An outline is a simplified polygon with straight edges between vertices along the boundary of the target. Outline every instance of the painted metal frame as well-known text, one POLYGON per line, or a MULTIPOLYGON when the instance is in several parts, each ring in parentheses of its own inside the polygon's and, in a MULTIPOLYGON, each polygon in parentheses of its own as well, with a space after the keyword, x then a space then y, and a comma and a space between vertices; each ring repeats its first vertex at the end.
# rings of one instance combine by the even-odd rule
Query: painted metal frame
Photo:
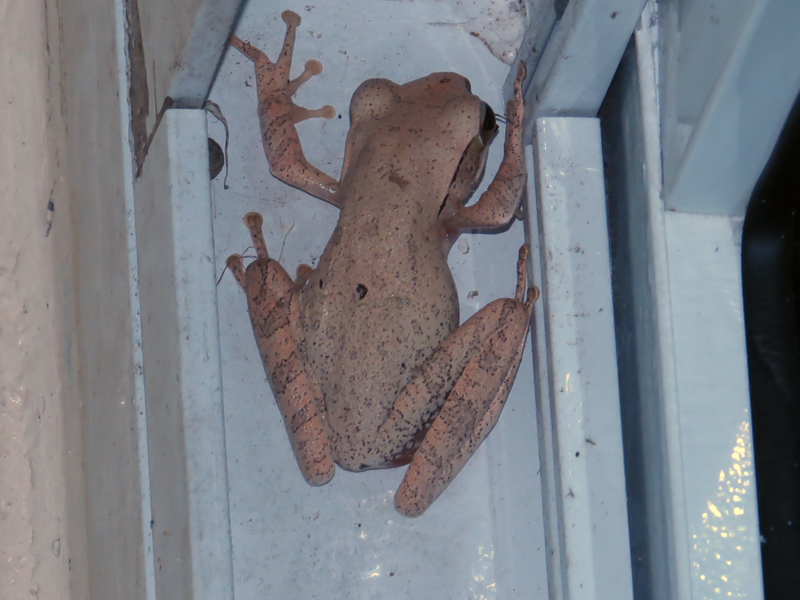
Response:
MULTIPOLYGON (((642 411, 651 437, 644 443, 654 472, 664 474, 644 481, 645 502, 649 507, 649 552, 664 559, 662 565, 646 576, 649 584, 636 590, 656 598, 697 597, 721 588, 741 597, 758 598, 761 594, 755 494, 745 492, 753 486, 752 451, 749 444, 749 409, 738 258, 740 223, 736 218, 680 214, 677 210, 740 214, 763 164, 757 160, 739 177, 730 177, 728 188, 714 198, 727 194, 728 209, 696 202, 704 181, 723 179, 734 163, 719 164, 720 132, 725 132, 726 106, 746 107, 730 80, 746 75, 746 67, 755 65, 742 56, 740 40, 694 134, 683 159, 680 185, 667 192, 665 205, 661 190, 661 145, 663 126, 659 130, 659 50, 669 54, 671 39, 658 41, 659 12, 654 2, 649 3, 636 31, 641 102, 641 143, 646 150, 628 169, 642 177, 650 207, 643 212, 634 206, 642 197, 628 197, 631 218, 630 231, 647 231, 643 237, 632 237, 629 248, 636 266, 628 275, 638 292, 631 307, 634 333, 641 343, 650 331, 652 345, 635 347, 640 354, 633 364, 620 364, 621 371, 647 383, 648 392, 633 399, 642 411), (694 185, 687 173, 706 176, 694 185), (650 326, 651 316, 655 316, 655 330, 650 326)), ((594 114, 605 93, 597 94, 598 106, 581 104, 580 70, 569 60, 581 51, 567 53, 569 35, 559 31, 568 13, 555 27, 527 94, 538 107, 531 119, 543 114, 594 114)), ((754 142, 764 161, 797 91, 794 75, 786 78, 777 97, 750 108, 756 118, 768 103, 774 112, 754 142)), ((775 14, 796 9, 781 2, 754 8, 743 39, 753 46, 779 47, 765 39, 775 26, 775 14)), ((537 134, 545 119, 533 120, 537 160, 546 162, 551 146, 537 134)), ((724 149, 722 161, 749 146, 742 136, 724 149)), ((567 27, 575 36, 571 43, 592 47, 591 34, 567 27)), ((593 346, 595 352, 614 352, 613 341, 601 341, 593 346)), ((555 448, 559 448, 557 418, 548 421, 555 448)), ((551 173, 546 164, 536 172, 539 188, 551 173)), ((545 238, 539 253, 548 257, 559 248, 549 248, 545 238)), ((553 592, 573 597, 568 582, 553 592)), ((559 485, 558 476, 550 475, 545 486, 559 485)), ((540 197, 540 219, 547 220, 546 208, 540 197)), ((550 576, 561 568, 554 555, 550 576)), ((552 335, 555 341, 567 342, 556 329, 552 335)), ((567 10, 583 8, 581 3, 571 3, 567 10)), ((565 554, 570 542, 564 537, 562 550, 565 554)), ((548 358, 553 358, 553 347, 547 346, 548 358)), ((555 471, 566 466, 553 462, 555 471)), ((573 164, 581 164, 578 152, 573 164)))
POLYGON ((545 507, 549 589, 551 598, 632 598, 627 513, 608 241, 599 121, 595 119, 548 117, 536 120, 535 173, 529 188, 532 209, 528 215, 531 238, 534 248, 534 273, 541 273, 542 301, 535 308, 535 336, 536 394, 545 507))
POLYGON ((670 210, 742 217, 756 182, 766 164, 800 88, 800 38, 797 34, 797 25, 800 21, 800 4, 791 0, 764 0, 715 3, 710 0, 697 0, 681 3, 676 0, 661 2, 657 16, 660 32, 661 135, 664 161, 664 201, 670 210))
POLYGON ((608 134, 621 137, 622 153, 605 157, 611 166, 607 174, 616 192, 609 200, 619 234, 614 239, 616 294, 622 303, 618 308, 619 371, 625 379, 623 405, 631 414, 627 420, 626 447, 641 450, 641 456, 629 457, 628 473, 633 491, 632 538, 637 545, 634 577, 637 593, 651 598, 762 597, 758 528, 750 436, 749 403, 741 291, 740 258, 741 219, 735 216, 681 212, 665 204, 662 185, 662 114, 659 84, 665 76, 658 61, 668 41, 660 40, 658 3, 648 2, 630 50, 633 60, 623 61, 616 101, 624 104, 622 124, 608 134))
MULTIPOLYGON (((615 341, 600 129, 596 116, 645 3, 638 1, 621 8, 618 4, 601 0, 571 1, 554 24, 540 55, 524 44, 519 59, 537 65, 525 94, 530 110, 526 117, 533 141, 532 157, 536 165, 528 194, 539 215, 528 215, 531 238, 537 248, 534 272, 543 272, 542 304, 535 309, 537 403, 546 523, 549 592, 551 598, 632 598, 632 585, 615 341)), ((540 33, 528 35, 528 39, 543 38, 540 33)), ((540 29, 549 23, 546 17, 540 29)))
POLYGON ((136 186, 136 233, 138 253, 138 287, 140 291, 144 388, 146 411, 155 594, 157 598, 181 598, 199 600, 233 600, 233 578, 227 468, 218 319, 206 117, 204 110, 168 109, 150 148, 150 158, 136 186))

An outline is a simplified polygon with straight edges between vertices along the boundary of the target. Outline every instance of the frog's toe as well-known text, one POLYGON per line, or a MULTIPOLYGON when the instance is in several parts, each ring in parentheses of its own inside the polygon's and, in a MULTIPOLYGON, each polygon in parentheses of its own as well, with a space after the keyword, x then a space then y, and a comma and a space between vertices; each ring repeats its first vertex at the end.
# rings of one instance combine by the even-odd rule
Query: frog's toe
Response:
POLYGON ((524 61, 520 61, 518 65, 518 69, 517 73, 516 82, 521 83, 525 78, 527 74, 527 69, 526 65, 524 61))
POLYGON ((282 12, 281 17, 284 22, 288 28, 296 28, 300 24, 302 20, 300 16, 296 13, 290 10, 286 10, 282 12))
POLYGON ((257 212, 248 212, 244 218, 244 222, 250 232, 251 240, 259 258, 269 259, 269 255, 262 229, 263 223, 263 216, 257 212))
POLYGON ((311 76, 315 76, 320 74, 323 70, 322 64, 317 60, 312 59, 307 61, 304 66, 305 70, 309 72, 311 76))
POLYGON ((261 228, 263 224, 263 217, 260 213, 256 212, 249 212, 244 216, 244 221, 248 229, 255 227, 256 228, 261 228))
POLYGON ((299 88, 301 86, 311 78, 322 73, 323 69, 323 65, 318 60, 310 60, 305 63, 304 71, 295 79, 290 81, 286 86, 286 91, 289 96, 290 97, 294 96, 299 88))
POLYGON ((525 303, 526 307, 530 306, 537 301, 540 295, 540 291, 538 287, 531 285, 533 286, 529 286, 525 303))
POLYGON ((243 257, 239 254, 235 254, 228 257, 226 261, 226 268, 230 270, 236 280, 244 290, 246 287, 245 271, 243 265, 243 257))
POLYGON ((298 123, 311 118, 320 118, 331 119, 335 117, 335 109, 328 105, 318 109, 308 109, 294 105, 293 104, 291 114, 290 112, 293 123, 298 123))

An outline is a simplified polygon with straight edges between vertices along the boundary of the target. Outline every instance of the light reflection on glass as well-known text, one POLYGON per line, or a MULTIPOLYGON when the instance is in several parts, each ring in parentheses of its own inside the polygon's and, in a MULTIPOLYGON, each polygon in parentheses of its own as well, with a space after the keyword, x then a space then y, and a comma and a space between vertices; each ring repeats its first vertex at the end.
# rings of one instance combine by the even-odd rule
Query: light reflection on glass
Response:
POLYGON ((473 564, 472 575, 474 583, 471 587, 472 596, 470 600, 494 600, 496 597, 496 584, 494 580, 494 551, 493 547, 478 546, 478 557, 475 563, 473 564))
POLYGON ((744 598, 745 594, 737 576, 739 572, 746 572, 749 567, 747 558, 736 555, 743 551, 742 542, 752 542, 756 532, 749 531, 744 520, 744 497, 753 480, 751 435, 749 422, 743 422, 738 429, 729 467, 720 471, 717 490, 713 497, 707 500, 707 512, 701 513, 701 525, 692 536, 693 546, 693 557, 692 568, 696 582, 695 587, 699 597, 744 598))

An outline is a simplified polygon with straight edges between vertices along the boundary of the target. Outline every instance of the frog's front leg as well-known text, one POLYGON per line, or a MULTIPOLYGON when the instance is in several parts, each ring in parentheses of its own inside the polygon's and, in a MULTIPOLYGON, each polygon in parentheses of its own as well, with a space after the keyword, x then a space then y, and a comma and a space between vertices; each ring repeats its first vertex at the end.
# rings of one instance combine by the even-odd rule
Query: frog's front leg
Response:
POLYGON ((395 506, 401 514, 411 517, 421 515, 450 483, 496 424, 517 373, 529 328, 532 306, 538 296, 538 290, 534 287, 526 288, 525 264, 529 249, 526 245, 521 248, 517 265, 518 280, 515 298, 497 300, 484 307, 443 341, 396 400, 387 420, 379 432, 378 444, 391 456, 403 456, 418 432, 430 427, 412 458, 409 468, 395 496, 395 506))
POLYGON ((471 229, 494 229, 507 225, 512 219, 520 206, 527 178, 524 155, 523 134, 523 121, 524 107, 522 93, 522 84, 526 75, 525 63, 519 62, 517 77, 514 84, 514 98, 507 103, 507 119, 504 157, 496 175, 489 187, 481 196, 478 202, 468 207, 462 207, 445 223, 445 227, 452 231, 471 229))
POLYGON ((330 105, 313 111, 293 104, 292 97, 300 86, 314 75, 321 73, 322 65, 316 60, 306 62, 304 72, 295 80, 289 80, 291 63, 297 28, 301 21, 300 16, 289 10, 282 12, 282 18, 287 26, 282 52, 274 64, 263 52, 233 35, 229 39, 229 43, 252 61, 255 65, 259 103, 258 108, 263 142, 271 173, 280 180, 340 207, 338 199, 339 183, 309 163, 304 155, 295 126, 299 122, 314 117, 334 118, 336 112, 330 105))
POLYGON ((297 462, 305 479, 312 485, 324 485, 334 476, 335 470, 325 419, 323 396, 308 361, 300 325, 300 307, 299 288, 277 261, 269 258, 261 227, 263 220, 259 213, 249 213, 244 217, 259 258, 244 269, 241 255, 234 255, 228 258, 227 265, 247 295, 249 312, 254 333, 264 367, 285 424, 297 462))

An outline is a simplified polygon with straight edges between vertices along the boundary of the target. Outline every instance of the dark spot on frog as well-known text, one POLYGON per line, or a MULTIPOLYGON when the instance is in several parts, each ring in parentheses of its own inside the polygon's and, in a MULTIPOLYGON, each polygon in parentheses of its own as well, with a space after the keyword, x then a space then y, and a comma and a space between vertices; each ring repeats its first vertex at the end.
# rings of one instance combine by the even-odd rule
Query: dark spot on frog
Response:
POLYGON ((618 13, 619 12, 615 11, 610 14, 611 19, 615 19, 618 13))
POLYGON ((319 288, 322 289, 323 287, 323 279, 320 279, 319 282, 319 288))
POLYGON ((397 185, 402 189, 404 189, 409 185, 408 181, 394 171, 389 174, 388 181, 397 185))
POLYGON ((579 451, 575 453, 576 458, 577 457, 580 457, 580 453, 579 451))
POLYGON ((358 284, 356 290, 357 293, 359 297, 359 300, 363 299, 366 295, 368 291, 367 287, 362 284, 358 284))

